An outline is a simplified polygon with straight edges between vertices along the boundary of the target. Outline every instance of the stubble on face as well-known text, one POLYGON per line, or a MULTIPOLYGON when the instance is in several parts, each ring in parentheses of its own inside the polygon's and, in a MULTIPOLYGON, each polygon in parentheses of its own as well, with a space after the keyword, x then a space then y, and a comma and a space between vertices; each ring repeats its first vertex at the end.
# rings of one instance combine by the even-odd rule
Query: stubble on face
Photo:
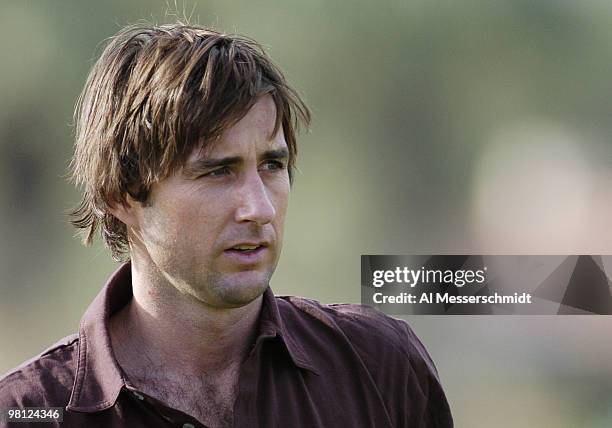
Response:
MULTIPOLYGON (((269 95, 259 100, 245 117, 228 130, 215 145, 205 152, 204 156, 214 158, 238 158, 239 162, 229 168, 227 175, 204 169, 201 175, 186 176, 183 170, 178 171, 152 188, 149 204, 141 208, 139 238, 145 255, 161 277, 181 293, 190 296, 207 305, 222 308, 241 307, 258 298, 268 286, 280 255, 289 189, 288 174, 286 170, 271 168, 265 153, 287 149, 282 130, 270 139, 275 121, 275 106, 269 95), (227 247, 236 243, 261 241, 268 242, 265 256, 253 264, 237 262, 226 254, 227 247)), ((203 152, 196 149, 187 162, 186 167, 202 158, 203 152)))

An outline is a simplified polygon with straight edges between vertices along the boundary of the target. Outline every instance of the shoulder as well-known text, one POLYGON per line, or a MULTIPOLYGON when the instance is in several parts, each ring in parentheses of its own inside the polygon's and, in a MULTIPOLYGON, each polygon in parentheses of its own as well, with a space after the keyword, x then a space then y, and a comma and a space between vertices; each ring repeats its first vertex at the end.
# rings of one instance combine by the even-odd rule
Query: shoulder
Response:
POLYGON ((289 296, 286 299, 290 304, 300 311, 320 320, 332 328, 340 329, 352 337, 357 338, 363 336, 367 336, 369 340, 378 338, 395 343, 398 338, 399 329, 401 329, 401 321, 392 318, 373 308, 363 305, 343 303, 331 304, 323 304, 317 301, 300 297, 289 296))
POLYGON ((64 406, 69 400, 74 380, 78 355, 78 334, 73 334, 60 340, 38 355, 6 373, 0 379, 0 408, 11 407, 37 407, 46 406, 51 407, 64 406))
POLYGON ((399 360, 420 366, 420 370, 425 369, 437 376, 435 367, 423 345, 409 325, 405 321, 393 318, 371 307, 357 304, 323 304, 314 300, 291 296, 283 296, 278 298, 286 303, 278 306, 291 306, 285 309, 285 313, 290 312, 289 316, 301 317, 293 312, 310 317, 342 335, 365 360, 380 365, 382 359, 390 359, 399 360))
MULTIPOLYGON (((369 379, 376 385, 377 392, 383 401, 395 426, 425 426, 449 428, 453 426, 451 412, 435 366, 427 350, 412 329, 405 321, 393 318, 369 306, 353 304, 322 304, 313 300, 296 297, 281 296, 278 306, 284 320, 288 319, 294 334, 309 345, 323 343, 317 350, 323 352, 330 348, 334 349, 331 353, 332 357, 349 358, 349 364, 363 365, 367 371, 369 379)), ((330 355, 324 355, 322 364, 330 364, 330 355)))

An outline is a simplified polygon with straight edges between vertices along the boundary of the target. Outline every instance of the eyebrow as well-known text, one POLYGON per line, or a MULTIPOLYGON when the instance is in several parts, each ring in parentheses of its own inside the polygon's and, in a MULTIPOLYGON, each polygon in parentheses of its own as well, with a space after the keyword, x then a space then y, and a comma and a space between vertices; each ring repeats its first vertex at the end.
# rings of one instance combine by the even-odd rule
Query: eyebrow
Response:
POLYGON ((289 153, 287 148, 280 148, 282 149, 277 149, 269 150, 264 152, 261 157, 262 159, 271 160, 279 160, 286 159, 289 157, 289 153))
MULTIPOLYGON (((240 156, 228 156, 230 157, 216 158, 201 158, 194 161, 185 167, 185 172, 187 175, 205 170, 227 166, 234 166, 240 164, 244 159, 240 156)), ((280 149, 274 149, 266 151, 261 154, 260 159, 265 160, 280 160, 289 158, 289 151, 285 148, 280 149)))

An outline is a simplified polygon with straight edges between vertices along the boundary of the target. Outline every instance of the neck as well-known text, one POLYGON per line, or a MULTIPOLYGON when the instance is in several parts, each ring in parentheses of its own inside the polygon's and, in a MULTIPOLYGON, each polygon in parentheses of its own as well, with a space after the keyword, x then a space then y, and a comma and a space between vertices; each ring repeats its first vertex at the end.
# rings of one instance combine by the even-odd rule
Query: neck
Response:
POLYGON ((245 306, 237 308, 217 308, 209 306, 190 295, 180 292, 155 269, 140 266, 132 261, 132 276, 133 298, 129 304, 112 317, 110 326, 113 350, 119 363, 130 378, 142 378, 142 374, 160 376, 220 375, 238 367, 247 356, 256 333, 257 321, 262 303, 261 296, 245 306), (150 373, 153 367, 163 367, 163 373, 150 373))

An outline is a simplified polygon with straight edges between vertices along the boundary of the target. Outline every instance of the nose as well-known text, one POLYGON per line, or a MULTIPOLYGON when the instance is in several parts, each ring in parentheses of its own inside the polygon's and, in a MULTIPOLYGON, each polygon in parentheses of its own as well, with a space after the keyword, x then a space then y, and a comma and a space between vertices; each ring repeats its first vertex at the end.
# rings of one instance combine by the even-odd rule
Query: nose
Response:
POLYGON ((269 223, 274 219, 276 212, 270 196, 269 191, 258 173, 255 172, 245 177, 240 188, 236 194, 238 201, 235 217, 236 222, 253 222, 262 225, 269 223))

